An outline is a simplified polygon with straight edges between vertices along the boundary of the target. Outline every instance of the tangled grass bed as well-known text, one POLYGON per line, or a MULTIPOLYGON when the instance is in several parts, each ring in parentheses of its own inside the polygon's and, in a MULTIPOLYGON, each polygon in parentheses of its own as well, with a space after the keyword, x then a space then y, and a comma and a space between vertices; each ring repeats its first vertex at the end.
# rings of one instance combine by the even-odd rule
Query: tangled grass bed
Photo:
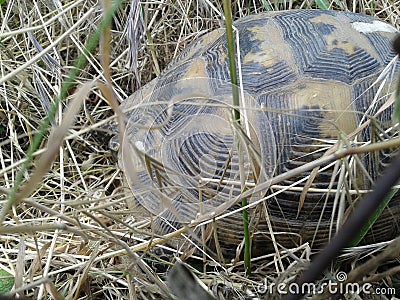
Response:
MULTIPOLYGON (((114 135, 109 125, 117 120, 111 107, 116 107, 110 99, 121 101, 159 74, 174 57, 192 40, 223 25, 223 10, 219 1, 200 0, 188 1, 123 1, 112 20, 111 39, 108 43, 104 32, 103 41, 91 54, 84 50, 104 16, 104 6, 93 0, 63 1, 44 0, 36 1, 0 0, 0 34, 0 164, 1 237, 0 252, 0 292, 37 299, 145 299, 174 298, 166 282, 166 271, 177 261, 183 259, 167 238, 158 236, 152 230, 152 220, 145 212, 127 205, 131 196, 118 166, 116 154, 109 148, 109 140, 114 135), (86 55, 87 65, 79 69, 73 85, 69 86, 52 121, 26 170, 23 169, 30 148, 41 129, 41 124, 58 98, 78 57, 86 55), (7 199, 15 187, 19 201, 6 211, 7 199), (111 85, 115 94, 114 98, 107 95, 111 85)), ((239 260, 223 265, 202 257, 191 257, 191 269, 217 298, 224 299, 236 299, 250 297, 279 297, 276 284, 290 282, 310 261, 310 249, 307 244, 287 252, 275 253, 253 259, 253 276, 244 276, 243 262, 239 260), (260 287, 272 288, 261 294, 260 287)), ((400 1, 281 1, 254 0, 250 1, 234 1, 232 8, 234 19, 263 11, 302 8, 325 8, 365 13, 376 16, 400 28, 400 1)), ((359 283, 378 282, 381 288, 396 286, 400 279, 392 275, 400 272, 393 251, 381 251, 386 244, 347 249, 336 262, 347 260, 354 269, 348 276, 357 278, 359 283), (371 265, 368 270, 363 270, 358 260, 371 265)), ((335 264, 319 283, 320 285, 340 271, 335 264)), ((370 298, 383 299, 384 295, 371 295, 370 298)), ((360 295, 352 295, 350 299, 361 299, 360 295)), ((326 294, 313 297, 327 298, 326 294)))

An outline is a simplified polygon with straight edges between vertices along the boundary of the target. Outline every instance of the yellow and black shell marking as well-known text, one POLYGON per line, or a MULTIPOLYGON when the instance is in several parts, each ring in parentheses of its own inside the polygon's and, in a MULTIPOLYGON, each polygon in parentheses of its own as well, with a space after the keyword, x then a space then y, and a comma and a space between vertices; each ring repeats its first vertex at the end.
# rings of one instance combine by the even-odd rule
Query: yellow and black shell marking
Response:
MULTIPOLYGON (((155 216, 161 233, 165 233, 181 223, 189 223, 200 215, 220 215, 238 209, 239 205, 228 207, 222 205, 239 196, 242 191, 264 183, 280 174, 300 167, 321 157, 335 147, 340 148, 357 147, 391 138, 398 133, 392 126, 392 105, 387 105, 399 67, 392 49, 392 41, 396 34, 395 28, 370 16, 343 12, 312 10, 295 10, 260 14, 236 21, 237 69, 240 85, 241 121, 239 126, 234 120, 225 30, 221 29, 213 31, 194 42, 157 78, 124 102, 122 107, 128 111, 129 120, 125 137, 126 145, 121 149, 120 161, 136 200, 155 216)), ((248 198, 249 203, 264 199, 260 204, 250 209, 250 226, 255 254, 272 250, 271 233, 277 242, 277 247, 293 247, 307 241, 316 250, 332 236, 362 195, 368 189, 390 159, 392 149, 345 158, 328 166, 320 166, 307 191, 304 203, 300 203, 301 193, 311 173, 309 168, 248 198)), ((209 234, 209 245, 214 245, 216 235, 224 254, 232 254, 242 238, 242 219, 240 211, 217 220, 217 235, 209 234)), ((400 200, 396 196, 364 239, 364 244, 392 239, 399 231, 400 200)))

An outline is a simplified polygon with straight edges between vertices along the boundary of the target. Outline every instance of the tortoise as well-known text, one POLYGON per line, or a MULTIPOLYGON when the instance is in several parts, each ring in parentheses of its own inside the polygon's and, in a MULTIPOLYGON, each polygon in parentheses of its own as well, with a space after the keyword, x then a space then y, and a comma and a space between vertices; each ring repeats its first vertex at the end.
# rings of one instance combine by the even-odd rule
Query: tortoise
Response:
MULTIPOLYGON (((250 195, 247 200, 253 206, 248 209, 253 256, 306 243, 317 252, 335 232, 390 160, 395 148, 346 158, 318 168, 301 170, 301 167, 322 157, 334 149, 359 146, 393 137, 398 133, 392 125, 392 105, 387 105, 399 67, 392 49, 392 42, 397 32, 395 28, 370 16, 346 12, 314 10, 290 10, 252 15, 236 21, 237 71, 239 81, 240 109, 233 106, 229 71, 225 30, 217 29, 194 41, 156 78, 122 103, 128 117, 120 161, 136 202, 153 214, 158 233, 166 233, 205 214, 224 217, 215 220, 216 227, 209 223, 199 234, 211 249, 217 248, 227 257, 234 255, 243 238, 243 223, 239 203, 225 208, 223 204, 238 198, 242 192, 296 168, 298 174, 250 195), (240 123, 233 117, 235 108, 240 114, 240 123)), ((396 195, 361 242, 371 244, 388 240, 399 234, 400 198, 396 195)))

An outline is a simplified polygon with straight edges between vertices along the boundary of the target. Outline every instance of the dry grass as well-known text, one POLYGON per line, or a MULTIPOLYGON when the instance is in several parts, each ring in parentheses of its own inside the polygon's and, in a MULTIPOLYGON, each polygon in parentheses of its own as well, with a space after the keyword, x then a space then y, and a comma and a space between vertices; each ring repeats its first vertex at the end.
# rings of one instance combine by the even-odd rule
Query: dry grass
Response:
MULTIPOLYGON (((112 133, 107 125, 115 119, 113 112, 98 88, 93 87, 87 97, 74 96, 75 89, 70 89, 70 95, 62 104, 39 150, 34 153, 34 161, 23 175, 23 186, 33 185, 32 176, 40 184, 31 186, 29 192, 18 205, 13 206, 0 228, 0 268, 15 276, 15 285, 12 292, 38 299, 145 299, 172 298, 166 285, 163 271, 173 262, 163 261, 164 256, 144 256, 148 245, 155 240, 164 250, 169 247, 145 228, 150 224, 148 219, 132 213, 125 200, 129 195, 123 185, 123 175, 118 167, 115 154, 109 150, 108 143, 112 133), (67 117, 63 112, 78 98, 86 98, 73 126, 61 127, 69 131, 60 133, 64 141, 62 148, 56 147, 56 153, 48 157, 44 167, 38 159, 57 145, 49 133, 67 117), (156 266, 162 266, 158 272, 156 266)), ((57 97, 69 71, 91 34, 99 23, 103 13, 100 5, 95 0, 61 1, 33 1, 9 0, 0 6, 0 106, 0 201, 3 206, 12 188, 30 145, 50 107, 57 97)), ((112 84, 118 101, 125 99, 140 86, 155 78, 176 55, 192 40, 222 25, 222 8, 219 1, 204 0, 184 1, 141 1, 141 8, 135 10, 136 0, 124 2, 113 21, 112 30, 110 71, 112 84)), ((218 295, 238 298, 247 293, 254 293, 258 284, 266 278, 274 282, 283 282, 291 279, 309 259, 309 249, 305 246, 277 256, 273 254, 255 259, 254 276, 249 279, 244 277, 241 261, 232 265, 212 267, 213 271, 207 274, 195 271, 218 295)), ((400 28, 400 1, 330 1, 333 8, 376 15, 400 28)), ((314 1, 240 1, 232 5, 235 18, 271 9, 316 8, 314 1)), ((78 88, 88 82, 105 80, 98 51, 88 56, 88 64, 76 80, 78 88)), ((355 256, 359 252, 366 257, 377 248, 361 248, 350 253, 355 256)))

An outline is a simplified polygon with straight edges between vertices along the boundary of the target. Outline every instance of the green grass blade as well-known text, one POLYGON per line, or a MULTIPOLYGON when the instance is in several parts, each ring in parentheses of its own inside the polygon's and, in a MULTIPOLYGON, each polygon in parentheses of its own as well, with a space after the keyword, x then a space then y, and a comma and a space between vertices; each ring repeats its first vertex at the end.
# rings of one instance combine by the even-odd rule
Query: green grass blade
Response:
POLYGON ((381 204, 374 214, 368 221, 364 226, 357 236, 352 242, 349 247, 352 247, 357 246, 368 232, 373 225, 382 213, 390 201, 399 189, 392 189, 390 193, 384 198, 381 204))
POLYGON ((326 0, 317 0, 315 1, 318 8, 324 10, 328 10, 330 6, 330 3, 326 0))
MULTIPOLYGON (((235 108, 234 111, 234 120, 240 124, 240 113, 238 109, 240 105, 239 98, 239 93, 237 77, 236 69, 235 48, 233 36, 232 19, 231 5, 231 1, 227 0, 223 0, 223 4, 225 17, 228 51, 229 67, 232 86, 233 104, 235 108)), ((250 238, 248 224, 249 224, 248 217, 248 212, 244 208, 242 218, 243 216, 244 236, 244 262, 246 270, 246 274, 250 275, 251 271, 250 260, 250 238)), ((247 206, 247 199, 242 199, 242 207, 247 206)))
POLYGON ((270 11, 273 9, 271 7, 266 0, 261 0, 262 5, 265 10, 270 11))

